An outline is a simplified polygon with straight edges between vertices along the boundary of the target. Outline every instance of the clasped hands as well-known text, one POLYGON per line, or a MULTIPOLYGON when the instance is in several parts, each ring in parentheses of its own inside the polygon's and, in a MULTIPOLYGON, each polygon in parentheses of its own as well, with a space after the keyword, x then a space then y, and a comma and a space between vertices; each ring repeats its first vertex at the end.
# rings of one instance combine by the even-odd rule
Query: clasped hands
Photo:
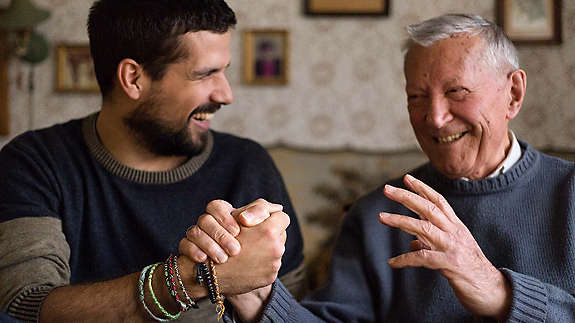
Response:
POLYGON ((381 212, 379 216, 380 222, 391 227, 397 228, 415 237, 410 246, 412 251, 392 258, 387 261, 392 268, 416 267, 423 267, 438 271, 446 278, 460 302, 467 310, 476 315, 496 318, 500 320, 505 319, 509 310, 511 301, 511 291, 508 281, 500 271, 492 265, 486 257, 468 229, 455 213, 444 197, 422 182, 407 174, 404 178, 405 184, 411 191, 386 185, 383 193, 389 198, 403 205, 418 215, 419 219, 397 214, 381 212))
POLYGON ((179 252, 196 263, 205 261, 209 256, 216 264, 220 291, 234 304, 251 305, 251 311, 239 313, 246 322, 257 316, 261 303, 265 302, 271 291, 271 285, 277 277, 281 264, 281 259, 284 252, 287 235, 286 230, 290 222, 289 216, 283 212, 283 206, 259 199, 249 204, 237 209, 227 202, 222 200, 216 200, 209 203, 206 208, 206 213, 200 216, 197 224, 189 228, 186 232, 186 236, 180 241, 179 252))

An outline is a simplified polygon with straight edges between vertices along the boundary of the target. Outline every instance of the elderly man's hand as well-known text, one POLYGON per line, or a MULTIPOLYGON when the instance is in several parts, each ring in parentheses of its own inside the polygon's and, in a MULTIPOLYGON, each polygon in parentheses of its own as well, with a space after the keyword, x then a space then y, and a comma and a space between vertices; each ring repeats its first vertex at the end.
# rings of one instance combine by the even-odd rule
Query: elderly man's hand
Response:
POLYGON ((493 317, 504 320, 510 307, 511 299, 511 292, 509 284, 503 274, 490 263, 467 228, 457 216, 443 196, 410 175, 405 175, 404 180, 407 187, 416 193, 386 185, 384 192, 387 197, 402 204, 420 216, 420 220, 406 216, 382 212, 379 218, 381 223, 398 228, 407 233, 414 235, 417 239, 412 242, 411 247, 413 251, 389 259, 389 265, 394 268, 415 267, 422 267, 440 271, 443 276, 447 278, 456 295, 464 307, 476 315, 493 317))

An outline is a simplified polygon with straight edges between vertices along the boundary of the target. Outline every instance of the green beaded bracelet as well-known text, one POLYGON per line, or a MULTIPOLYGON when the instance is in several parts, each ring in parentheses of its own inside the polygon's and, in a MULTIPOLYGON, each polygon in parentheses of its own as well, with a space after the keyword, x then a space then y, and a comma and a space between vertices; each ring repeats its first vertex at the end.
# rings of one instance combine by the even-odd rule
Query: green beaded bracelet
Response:
POLYGON ((146 311, 155 321, 164 322, 170 321, 171 320, 159 318, 154 315, 147 306, 145 302, 144 289, 144 281, 147 273, 149 269, 153 267, 153 265, 148 265, 150 266, 145 267, 142 271, 139 278, 139 298, 141 303, 146 311))
POLYGON ((172 320, 179 318, 182 312, 180 311, 176 314, 171 314, 161 305, 159 301, 156 297, 152 287, 152 278, 154 271, 158 266, 161 263, 156 263, 150 270, 148 274, 148 286, 150 294, 155 303, 161 312, 168 318, 172 320))

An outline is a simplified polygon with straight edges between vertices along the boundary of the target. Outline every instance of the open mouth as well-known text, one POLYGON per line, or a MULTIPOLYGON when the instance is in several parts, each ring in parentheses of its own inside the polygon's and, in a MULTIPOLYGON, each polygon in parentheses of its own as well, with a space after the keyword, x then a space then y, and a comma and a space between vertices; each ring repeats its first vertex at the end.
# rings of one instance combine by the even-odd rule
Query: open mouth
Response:
POLYGON ((468 131, 464 131, 464 132, 459 133, 444 137, 434 137, 434 140, 439 143, 445 144, 446 143, 450 143, 454 142, 458 140, 468 133, 468 131))
POLYGON ((206 121, 212 119, 215 113, 216 112, 220 109, 221 105, 217 104, 208 104, 210 105, 206 105, 200 106, 193 111, 189 118, 198 121, 206 121))
POLYGON ((212 119, 214 115, 214 113, 194 113, 193 115, 192 113, 192 118, 195 120, 199 121, 203 121, 212 119))

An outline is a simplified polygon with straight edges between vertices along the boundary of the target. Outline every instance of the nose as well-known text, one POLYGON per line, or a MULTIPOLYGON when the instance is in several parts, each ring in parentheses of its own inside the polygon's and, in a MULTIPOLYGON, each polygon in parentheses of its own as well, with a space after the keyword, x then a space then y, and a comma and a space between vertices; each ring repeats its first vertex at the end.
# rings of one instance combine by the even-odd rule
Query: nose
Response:
POLYGON ((216 87, 212 93, 212 98, 211 96, 212 101, 220 103, 225 105, 233 103, 233 93, 230 85, 228 81, 226 76, 223 74, 218 78, 216 87))
POLYGON ((432 96, 430 99, 430 105, 428 110, 425 116, 425 121, 427 124, 436 128, 441 128, 452 120, 453 116, 450 111, 449 103, 445 97, 437 96, 432 96))

